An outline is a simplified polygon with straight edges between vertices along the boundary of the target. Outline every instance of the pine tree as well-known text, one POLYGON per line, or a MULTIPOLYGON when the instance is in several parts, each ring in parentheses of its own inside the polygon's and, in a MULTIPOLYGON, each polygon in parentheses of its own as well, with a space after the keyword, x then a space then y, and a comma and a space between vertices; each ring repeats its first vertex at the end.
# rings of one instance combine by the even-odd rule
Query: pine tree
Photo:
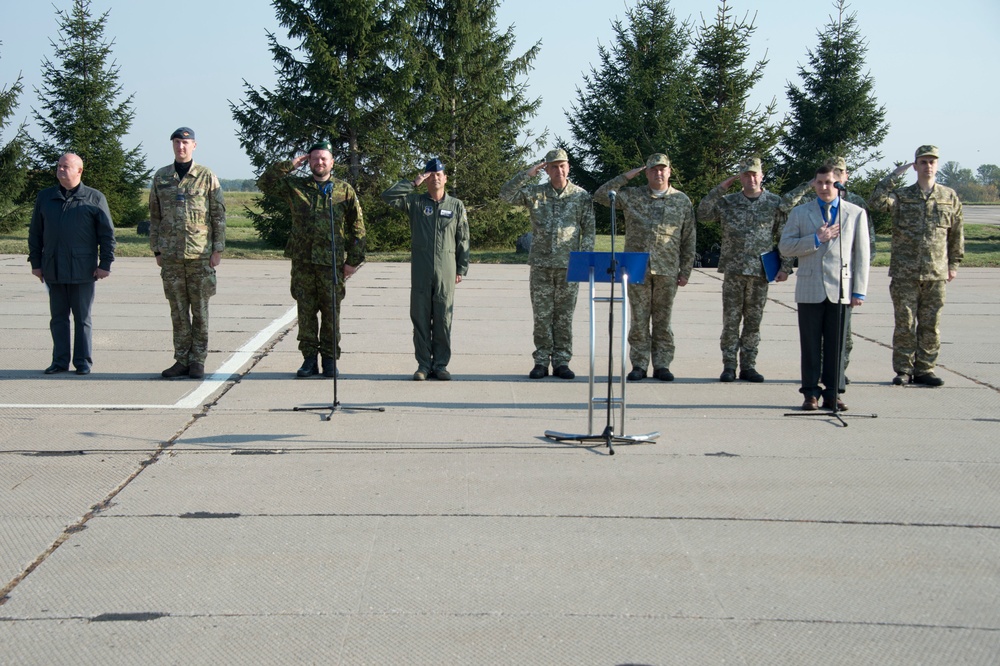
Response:
POLYGON ((35 90, 45 114, 33 109, 33 118, 44 134, 44 139, 29 139, 29 149, 35 171, 28 191, 32 199, 42 188, 55 185, 54 169, 60 155, 66 152, 74 152, 82 158, 84 165, 83 183, 105 193, 116 226, 133 226, 148 215, 141 190, 148 185, 151 170, 147 169, 140 145, 128 151, 123 149, 122 142, 134 119, 133 94, 118 102, 123 87, 118 83, 120 67, 111 60, 113 42, 103 39, 108 12, 92 19, 89 0, 74 0, 71 11, 57 11, 60 38, 58 45, 53 44, 58 65, 45 58, 42 69, 44 84, 42 90, 35 90))
MULTIPOLYGON (((681 163, 683 129, 688 120, 690 99, 694 83, 694 69, 688 54, 689 26, 676 20, 667 0, 639 0, 635 7, 626 11, 628 26, 619 20, 613 21, 614 43, 610 48, 599 46, 600 68, 585 76, 583 89, 577 89, 577 100, 566 114, 573 140, 569 147, 572 180, 592 192, 609 179, 643 164, 648 154, 666 151, 673 162, 681 163)), ((674 169, 671 183, 682 183, 684 178, 694 176, 674 169)))
MULTIPOLYGON (((691 98, 690 118, 683 132, 683 150, 674 161, 681 172, 690 175, 685 182, 685 191, 696 204, 714 187, 733 174, 739 161, 754 154, 769 164, 781 136, 781 124, 773 122, 777 113, 775 100, 765 108, 747 109, 747 101, 754 86, 760 81, 768 61, 763 59, 746 68, 750 50, 750 39, 755 31, 754 21, 746 16, 739 21, 734 18, 727 0, 721 0, 712 25, 703 20, 694 38, 693 60, 696 70, 695 94, 691 98)), ((704 225, 699 222, 698 239, 700 249, 706 249, 719 241, 718 224, 704 225)))
MULTIPOLYGON (((25 133, 23 122, 15 131, 11 139, 5 144, 0 145, 0 232, 7 232, 26 222, 27 205, 18 201, 26 182, 27 169, 25 162, 25 133)), ((18 104, 18 97, 23 91, 22 78, 20 74, 14 84, 0 88, 0 134, 11 125, 11 118, 18 104)))
POLYGON ((427 0, 418 20, 417 32, 422 48, 422 64, 414 110, 417 114, 412 139, 422 157, 439 156, 446 164, 449 175, 448 190, 465 202, 469 215, 471 241, 478 247, 491 247, 511 243, 516 235, 527 228, 528 220, 520 211, 513 212, 496 198, 499 186, 524 166, 525 161, 538 150, 544 137, 519 145, 518 140, 541 101, 526 99, 524 82, 518 79, 528 72, 541 47, 537 43, 521 55, 513 58, 511 53, 516 40, 511 26, 503 33, 498 33, 496 19, 498 0, 427 0))
MULTIPOLYGON (((355 0, 334 3, 323 0, 272 0, 280 26, 286 29, 291 45, 282 44, 274 34, 269 34, 269 42, 279 79, 273 91, 244 82, 246 100, 229 105, 238 124, 241 143, 259 174, 274 161, 292 158, 319 140, 332 142, 337 175, 355 187, 365 213, 369 247, 390 247, 400 242, 401 226, 379 223, 388 214, 378 196, 412 159, 403 124, 414 74, 400 59, 409 51, 412 34, 412 4, 403 0, 355 0)), ((290 222, 286 204, 271 194, 263 193, 260 214, 248 211, 261 238, 280 247, 286 244, 290 222)))
POLYGON ((855 170, 882 157, 878 149, 888 132, 889 126, 885 121, 885 106, 879 106, 874 93, 874 79, 864 70, 867 45, 859 31, 856 12, 848 14, 846 0, 836 0, 837 15, 818 33, 819 42, 815 51, 808 51, 809 64, 798 68, 803 82, 802 88, 788 84, 787 95, 791 108, 786 137, 782 142, 782 171, 787 184, 795 185, 811 178, 819 162, 833 155, 845 156, 850 169, 855 170))

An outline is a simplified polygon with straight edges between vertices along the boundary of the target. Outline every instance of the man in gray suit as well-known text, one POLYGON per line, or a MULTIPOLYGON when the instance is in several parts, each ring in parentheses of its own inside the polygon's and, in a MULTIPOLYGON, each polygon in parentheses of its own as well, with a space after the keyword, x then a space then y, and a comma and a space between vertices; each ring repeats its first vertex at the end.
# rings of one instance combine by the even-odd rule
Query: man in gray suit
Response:
POLYGON ((818 409, 818 398, 823 397, 823 408, 844 411, 848 408, 837 395, 844 392, 842 367, 844 335, 851 308, 862 306, 867 288, 869 264, 869 238, 867 216, 864 209, 841 198, 835 185, 838 181, 830 165, 824 165, 817 170, 813 186, 818 198, 792 209, 778 245, 781 255, 799 257, 795 296, 797 304, 801 357, 801 392, 805 397, 802 408, 811 411, 818 409))

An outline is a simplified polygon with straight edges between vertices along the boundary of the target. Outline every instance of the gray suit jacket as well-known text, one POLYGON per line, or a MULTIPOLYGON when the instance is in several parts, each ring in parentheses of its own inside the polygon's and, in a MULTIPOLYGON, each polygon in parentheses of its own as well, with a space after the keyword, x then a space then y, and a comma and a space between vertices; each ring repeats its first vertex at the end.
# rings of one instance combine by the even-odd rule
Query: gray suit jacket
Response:
POLYGON ((860 207, 841 199, 838 217, 841 227, 840 236, 816 247, 815 233, 825 224, 817 200, 813 199, 794 208, 789 215, 779 243, 781 255, 799 257, 799 266, 796 276, 795 300, 799 303, 819 303, 827 299, 849 305, 852 294, 866 295, 869 267, 869 238, 866 212, 860 207), (843 276, 844 294, 839 294, 841 272, 843 276))

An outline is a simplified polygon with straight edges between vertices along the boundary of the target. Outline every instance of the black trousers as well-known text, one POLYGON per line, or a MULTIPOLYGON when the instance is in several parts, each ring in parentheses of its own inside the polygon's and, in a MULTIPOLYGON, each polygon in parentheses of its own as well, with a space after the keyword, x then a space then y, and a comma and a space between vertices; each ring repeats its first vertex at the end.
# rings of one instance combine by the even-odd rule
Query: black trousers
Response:
POLYGON ((49 293, 50 311, 50 329, 53 342, 52 363, 65 368, 69 367, 71 356, 71 345, 70 314, 72 313, 75 332, 72 351, 73 365, 77 368, 85 367, 89 368, 92 364, 92 336, 91 309, 94 301, 96 281, 76 284, 59 284, 47 283, 49 293))
POLYGON ((850 306, 833 303, 827 299, 820 303, 799 303, 797 307, 801 357, 801 386, 800 391, 804 396, 822 397, 826 400, 836 399, 837 394, 845 391, 842 369, 847 326, 851 311, 850 306))

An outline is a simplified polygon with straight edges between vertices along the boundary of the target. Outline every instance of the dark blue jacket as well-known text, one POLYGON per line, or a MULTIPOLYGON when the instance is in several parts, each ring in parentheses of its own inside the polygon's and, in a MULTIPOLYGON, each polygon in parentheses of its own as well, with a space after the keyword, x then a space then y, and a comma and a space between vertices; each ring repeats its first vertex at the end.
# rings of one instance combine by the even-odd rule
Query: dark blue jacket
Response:
POLYGON ((28 260, 33 270, 40 268, 46 282, 57 284, 84 283, 94 281, 94 272, 98 267, 109 272, 114 258, 115 241, 113 225, 105 196, 99 191, 81 184, 72 195, 64 195, 59 186, 45 189, 37 197, 30 225, 28 238, 29 250, 28 260))

